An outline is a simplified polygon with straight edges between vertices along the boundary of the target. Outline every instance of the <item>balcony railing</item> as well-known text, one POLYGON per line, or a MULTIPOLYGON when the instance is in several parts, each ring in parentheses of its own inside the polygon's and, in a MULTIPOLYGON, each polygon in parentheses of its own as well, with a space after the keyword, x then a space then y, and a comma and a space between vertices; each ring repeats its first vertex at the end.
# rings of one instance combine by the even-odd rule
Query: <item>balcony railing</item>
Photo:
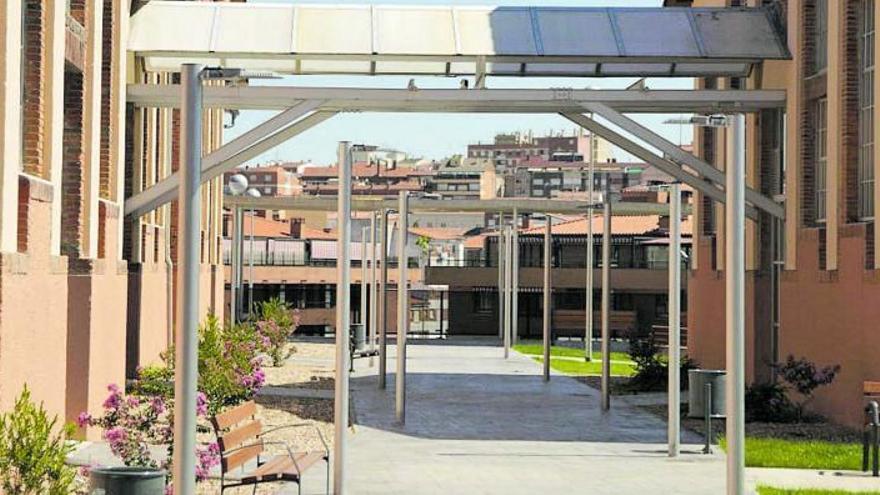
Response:
MULTIPOLYGON (((497 259, 473 258, 467 259, 455 259, 429 260, 428 267, 436 268, 440 267, 463 268, 498 268, 497 259)), ((630 260, 622 262, 612 259, 611 267, 617 269, 631 269, 664 270, 668 269, 668 260, 630 260)), ((550 268, 564 268, 582 269, 586 266, 584 262, 570 261, 561 263, 555 260, 550 268)), ((519 268, 544 268, 541 260, 520 259, 519 268)), ((602 267, 601 258, 594 263, 594 270, 602 267)), ((688 269, 689 265, 687 261, 682 261, 682 269, 688 269)))
MULTIPOLYGON (((328 268, 337 267, 337 259, 306 259, 299 255, 292 255, 289 253, 255 252, 252 261, 246 253, 242 261, 244 266, 252 265, 257 266, 302 267, 328 268)), ((231 265, 231 254, 228 252, 223 252, 223 265, 231 265)), ((417 258, 410 258, 408 264, 409 268, 419 268, 419 262, 417 258)), ((389 268, 396 268, 398 264, 396 259, 390 259, 386 261, 389 268)), ((361 260, 351 260, 351 268, 357 268, 361 267, 361 260)))

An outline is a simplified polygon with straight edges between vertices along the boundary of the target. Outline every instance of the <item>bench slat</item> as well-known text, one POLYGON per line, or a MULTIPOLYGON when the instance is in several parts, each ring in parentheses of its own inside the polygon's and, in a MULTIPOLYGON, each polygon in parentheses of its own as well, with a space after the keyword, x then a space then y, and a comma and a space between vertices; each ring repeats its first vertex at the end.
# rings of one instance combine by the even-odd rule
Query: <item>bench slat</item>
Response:
POLYGON ((864 381, 863 384, 863 391, 864 395, 880 395, 880 381, 864 381))
POLYGON ((310 467, 321 461, 324 457, 323 453, 314 452, 316 453, 299 453, 295 454, 296 460, 296 465, 292 465, 285 473, 284 478, 296 481, 299 479, 303 473, 307 471, 310 467), (300 467, 298 472, 296 466, 300 467))
POLYGON ((253 418, 256 414, 256 404, 252 401, 248 401, 227 411, 226 411, 215 416, 212 420, 216 429, 223 430, 249 419, 253 418))
POLYGON ((244 448, 222 458, 221 466, 224 472, 227 472, 238 467, 255 458, 262 453, 264 449, 262 443, 244 448))
POLYGON ((262 430, 262 424, 258 419, 244 424, 244 425, 238 428, 233 429, 222 435, 218 435, 218 444, 222 452, 232 449, 244 444, 251 443, 258 437, 262 430))
POLYGON ((276 456, 271 459, 253 471, 243 476, 240 480, 244 483, 252 483, 260 481, 268 481, 278 479, 288 470, 293 468, 293 463, 288 456, 276 456))

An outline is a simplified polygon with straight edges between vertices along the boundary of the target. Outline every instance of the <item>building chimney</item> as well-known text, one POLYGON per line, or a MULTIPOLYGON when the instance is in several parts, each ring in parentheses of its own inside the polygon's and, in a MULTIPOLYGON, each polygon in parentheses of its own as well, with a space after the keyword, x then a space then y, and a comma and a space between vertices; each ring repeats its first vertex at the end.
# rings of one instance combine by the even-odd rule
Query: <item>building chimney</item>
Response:
POLYGON ((289 222, 290 228, 290 234, 291 238, 296 239, 302 239, 302 226, 304 222, 304 218, 291 218, 289 222))

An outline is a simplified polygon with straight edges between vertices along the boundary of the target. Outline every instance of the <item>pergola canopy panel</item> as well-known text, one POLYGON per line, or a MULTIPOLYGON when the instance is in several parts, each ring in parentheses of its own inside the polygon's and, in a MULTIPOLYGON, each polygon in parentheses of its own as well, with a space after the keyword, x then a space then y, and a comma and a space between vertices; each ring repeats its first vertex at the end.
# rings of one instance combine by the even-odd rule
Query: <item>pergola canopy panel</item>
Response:
POLYGON ((132 16, 128 50, 144 57, 147 71, 178 71, 181 63, 197 61, 204 64, 294 74, 344 74, 363 75, 386 74, 540 76, 725 76, 746 75, 753 65, 767 59, 790 58, 780 30, 767 10, 751 8, 623 8, 479 7, 372 5, 284 5, 165 1, 147 3, 132 16))

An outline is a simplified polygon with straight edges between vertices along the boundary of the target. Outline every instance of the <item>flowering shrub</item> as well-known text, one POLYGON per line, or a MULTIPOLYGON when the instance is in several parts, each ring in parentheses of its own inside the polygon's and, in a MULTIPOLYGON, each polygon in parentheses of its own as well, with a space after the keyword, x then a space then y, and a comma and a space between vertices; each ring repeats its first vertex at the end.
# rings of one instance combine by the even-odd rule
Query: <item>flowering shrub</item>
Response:
POLYGON ((290 337, 295 331, 299 323, 300 314, 298 310, 293 310, 284 302, 278 298, 273 298, 259 304, 259 312, 262 320, 257 322, 256 326, 264 352, 268 354, 272 361, 272 366, 280 366, 289 355, 285 348, 290 337))
MULTIPOLYGON (((265 376, 260 355, 263 350, 261 337, 254 326, 245 324, 223 327, 216 317, 210 315, 199 331, 198 366, 199 372, 198 389, 205 394, 207 413, 213 415, 225 407, 238 404, 252 398, 265 382, 265 376)), ((163 364, 140 369, 132 391, 139 395, 157 395, 169 400, 173 397, 174 353, 172 349, 162 355, 163 364)))
MULTIPOLYGON (((134 466, 169 469, 171 461, 171 451, 169 450, 166 458, 157 462, 150 453, 150 445, 171 445, 173 441, 173 402, 161 396, 124 395, 117 385, 112 384, 108 386, 109 394, 103 404, 103 415, 94 418, 87 412, 81 413, 77 419, 78 427, 97 426, 104 430, 103 437, 108 443, 113 454, 120 458, 126 466, 134 466)), ((197 447, 195 454, 197 459, 195 476, 198 482, 206 479, 211 468, 220 462, 219 448, 215 442, 197 447)), ((207 400, 200 391, 197 397, 197 416, 204 417, 207 412, 207 400)))
MULTIPOLYGON (((95 417, 86 412, 80 414, 77 421, 79 427, 94 426, 103 428, 103 435, 114 455, 118 456, 126 465, 159 468, 169 468, 172 454, 169 448, 167 458, 160 460, 154 459, 150 451, 150 445, 173 445, 174 369, 174 349, 169 349, 162 357, 162 364, 140 369, 128 396, 114 384, 108 386, 109 395, 104 402, 102 415, 95 417)), ((253 325, 222 326, 216 317, 210 316, 199 329, 197 415, 201 418, 215 414, 226 406, 236 405, 252 398, 265 382, 265 375, 262 369, 263 338, 253 325)), ((195 453, 198 462, 194 475, 199 482, 207 477, 210 469, 219 463, 220 456, 218 444, 212 443, 198 447, 195 453)), ((171 493, 170 484, 165 493, 171 493)))

